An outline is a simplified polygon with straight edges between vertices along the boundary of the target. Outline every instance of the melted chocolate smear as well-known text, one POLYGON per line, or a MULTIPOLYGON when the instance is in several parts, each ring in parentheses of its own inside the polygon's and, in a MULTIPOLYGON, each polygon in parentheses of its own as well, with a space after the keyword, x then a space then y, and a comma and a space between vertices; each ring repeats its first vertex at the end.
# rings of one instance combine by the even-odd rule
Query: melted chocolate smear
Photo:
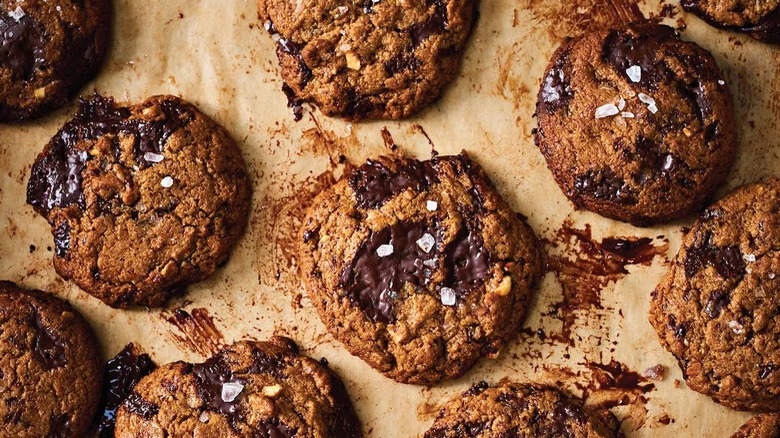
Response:
POLYGON ((447 30, 447 16, 446 5, 443 4, 441 0, 427 0, 428 5, 434 5, 434 12, 425 22, 413 25, 409 30, 409 33, 412 39, 413 46, 417 47, 423 43, 426 39, 433 35, 442 33, 447 30))
POLYGON ((638 35, 634 35, 628 31, 612 31, 605 40, 603 51, 603 56, 606 62, 613 66, 622 76, 631 81, 626 72, 629 67, 636 66, 641 67, 641 78, 639 82, 642 86, 655 89, 659 83, 667 81, 674 77, 673 73, 669 70, 658 56, 661 52, 661 45, 678 40, 675 31, 671 27, 652 24, 632 26, 633 30, 637 31, 638 35))
POLYGON ((608 257, 614 256, 619 258, 625 264, 646 264, 650 263, 656 254, 652 245, 653 238, 642 238, 634 240, 619 238, 604 238, 601 243, 601 248, 607 252, 608 257))
POLYGON ((196 391, 198 395, 204 403, 205 408, 212 411, 220 413, 229 419, 232 425, 236 423, 240 414, 240 409, 239 402, 242 396, 241 392, 233 401, 227 401, 222 398, 223 384, 232 383, 244 385, 246 381, 235 376, 223 357, 219 355, 201 364, 194 365, 192 369, 192 373, 195 377, 196 391))
POLYGON ((585 364, 593 373, 593 378, 598 389, 610 389, 639 390, 644 393, 648 392, 654 389, 654 384, 650 383, 643 383, 648 380, 636 372, 629 369, 623 364, 612 359, 609 364, 594 363, 592 362, 585 364))
POLYGON ((29 80, 37 70, 46 64, 45 56, 44 31, 42 25, 28 15, 18 16, 25 13, 18 6, 16 11, 0 17, 0 68, 9 69, 16 80, 29 80))
POLYGON ((62 221, 54 230, 53 234, 55 246, 55 252, 56 256, 62 258, 67 256, 68 251, 70 247, 70 227, 68 221, 62 221))
POLYGON ((139 354, 133 344, 129 344, 118 354, 106 364, 105 368, 102 400, 98 412, 102 412, 98 419, 96 430, 99 438, 113 438, 117 410, 132 392, 137 383, 144 377, 150 374, 157 367, 147 354, 139 354))
POLYGON ((574 189, 578 194, 592 197, 596 199, 619 203, 620 204, 632 204, 636 202, 627 183, 622 179, 609 167, 597 170, 588 170, 587 172, 576 177, 574 185, 574 189))
POLYGON ((53 333, 50 328, 46 327, 40 319, 40 314, 36 311, 33 317, 33 324, 36 330, 33 347, 33 353, 35 357, 43 366, 47 370, 51 370, 59 368, 65 365, 67 361, 65 354, 65 343, 53 333))
MULTIPOLYGON (((75 149, 78 142, 95 140, 103 135, 125 133, 133 135, 136 141, 134 148, 136 162, 141 167, 150 166, 155 163, 145 160, 145 153, 162 154, 165 144, 173 133, 191 121, 193 116, 176 101, 162 101, 160 107, 165 116, 163 120, 149 121, 138 119, 129 119, 131 114, 128 108, 117 106, 112 98, 96 95, 89 100, 81 99, 77 113, 51 140, 48 153, 33 166, 27 192, 27 202, 40 212, 47 214, 54 208, 62 208, 72 205, 77 205, 83 210, 85 206, 81 175, 87 161, 91 159, 87 152, 75 149)), ((114 147, 118 150, 118 143, 114 142, 114 147)))
POLYGON ((439 182, 436 171, 430 161, 422 162, 415 160, 409 160, 407 165, 393 172, 380 162, 369 159, 366 164, 362 165, 353 172, 349 179, 350 186, 354 190, 358 206, 364 209, 375 209, 380 207, 393 197, 407 189, 418 191, 426 190, 433 184, 439 182))
POLYGON ((303 116, 303 104, 305 101, 297 97, 297 96, 290 86, 283 82, 282 90, 286 96, 288 101, 288 107, 292 110, 294 117, 294 121, 300 121, 303 116))
POLYGON ((341 379, 331 373, 331 383, 335 412, 333 420, 333 433, 335 437, 352 438, 360 438, 362 435, 360 424, 353 407, 347 392, 341 379))
POLYGON ((52 416, 50 422, 49 431, 46 436, 46 438, 64 438, 70 435, 70 420, 68 414, 59 414, 61 415, 52 416))
POLYGON ((568 51, 556 59, 554 64, 545 77, 541 92, 541 98, 539 107, 539 111, 546 114, 551 114, 568 105, 574 96, 574 91, 571 87, 569 80, 564 70, 564 67, 568 61, 568 51))
POLYGON ((205 308, 193 308, 190 313, 182 309, 177 309, 171 313, 165 312, 160 315, 178 329, 179 333, 171 333, 178 344, 185 348, 198 353, 204 356, 211 356, 217 354, 224 346, 224 338, 216 325, 214 320, 205 308))
POLYGON ((708 266, 712 266, 720 276, 727 280, 739 278, 745 274, 745 262, 741 251, 738 246, 719 247, 712 243, 712 236, 709 232, 704 239, 700 239, 695 246, 688 249, 684 263, 686 276, 690 278, 708 266))
POLYGON ((123 404, 130 413, 137 415, 148 421, 158 414, 160 408, 155 404, 146 400, 136 392, 132 392, 123 403, 123 404))

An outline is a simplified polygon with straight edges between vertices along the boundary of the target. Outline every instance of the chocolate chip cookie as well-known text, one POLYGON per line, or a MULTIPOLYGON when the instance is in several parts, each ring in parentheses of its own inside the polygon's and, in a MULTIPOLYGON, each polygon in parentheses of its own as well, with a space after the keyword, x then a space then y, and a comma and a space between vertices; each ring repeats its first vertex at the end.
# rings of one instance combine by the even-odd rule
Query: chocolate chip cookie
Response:
POLYGON ((619 430, 619 423, 615 417, 607 411, 592 411, 584 408, 581 401, 569 397, 555 389, 536 385, 511 383, 504 383, 490 388, 484 381, 444 405, 430 430, 425 433, 424 438, 493 438, 516 437, 553 438, 561 437, 574 438, 616 438, 623 437, 619 430))
POLYGON ((540 253, 533 232, 499 195, 481 168, 465 154, 422 161, 396 157, 382 157, 368 162, 316 198, 304 221, 299 252, 302 272, 311 299, 328 329, 348 350, 391 378, 403 383, 430 384, 459 376, 471 367, 480 356, 496 356, 503 343, 516 333, 526 311, 533 283, 540 273, 540 253))
POLYGON ((742 410, 780 411, 780 277, 780 179, 770 179, 764 182, 742 186, 706 210, 686 236, 680 251, 667 274, 654 292, 650 312, 650 319, 665 347, 676 356, 689 387, 729 407, 742 410))
POLYGON ((694 13, 714 26, 722 28, 744 32, 761 41, 774 44, 780 44, 780 0, 682 0, 681 4, 684 10, 694 13))
POLYGON ((292 102, 303 100, 316 104, 325 114, 355 120, 367 118, 396 119, 408 117, 434 101, 457 73, 462 53, 474 19, 475 5, 472 0, 259 0, 259 15, 277 42, 277 52, 287 93, 292 102))
POLYGON ((100 397, 102 367, 98 346, 90 327, 77 311, 66 303, 43 292, 22 290, 10 282, 0 282, 0 436, 20 438, 81 438, 89 427, 100 397))
POLYGON ((664 222, 687 216, 699 209, 725 179, 733 161, 736 145, 735 127, 731 96, 716 62, 709 53, 694 43, 682 41, 671 27, 641 22, 621 29, 592 32, 580 38, 567 40, 555 53, 544 77, 538 97, 537 112, 539 120, 535 139, 560 187, 575 205, 611 218, 642 225, 664 222))
POLYGON ((16 121, 34 117, 60 107, 89 80, 95 75, 101 64, 107 49, 110 34, 111 4, 109 0, 2 0, 0 4, 0 122, 16 121))
POLYGON ((341 380, 325 366, 307 357, 299 355, 297 347, 290 339, 275 337, 266 342, 238 342, 200 365, 179 362, 163 366, 141 380, 119 410, 116 425, 116 438, 130 438, 151 436, 180 437, 211 437, 234 438, 244 437, 303 438, 361 438, 363 433, 341 380))
POLYGON ((250 186, 241 153, 226 131, 190 104, 174 96, 155 96, 138 105, 120 106, 110 98, 97 95, 81 102, 77 114, 52 139, 33 165, 27 192, 27 202, 51 224, 55 245, 54 265, 58 273, 112 307, 126 307, 130 305, 159 306, 188 284, 207 278, 224 262, 245 228, 250 204, 250 186))
POLYGON ((742 426, 731 438, 780 438, 780 414, 762 414, 751 419, 742 426))

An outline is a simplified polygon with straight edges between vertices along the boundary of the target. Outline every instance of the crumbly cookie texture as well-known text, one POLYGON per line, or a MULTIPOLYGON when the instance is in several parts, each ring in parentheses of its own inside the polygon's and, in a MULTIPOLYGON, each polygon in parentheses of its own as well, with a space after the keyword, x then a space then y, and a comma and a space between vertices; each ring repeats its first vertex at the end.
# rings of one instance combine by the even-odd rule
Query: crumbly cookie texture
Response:
POLYGON ((206 437, 237 438, 241 437, 306 438, 362 438, 362 431, 342 381, 325 366, 315 360, 299 355, 297 347, 290 339, 274 337, 267 342, 238 342, 202 364, 178 362, 161 367, 140 381, 118 411, 115 438, 158 437, 182 438, 187 437, 206 437))
POLYGON ((97 96, 81 102, 76 116, 55 135, 33 165, 26 200, 51 224, 55 245, 54 266, 59 274, 114 308, 134 305, 159 306, 188 284, 207 278, 224 262, 245 228, 250 204, 250 184, 239 149, 226 131, 190 104, 174 96, 155 96, 135 106, 119 106, 110 98, 97 96))
POLYGON ((689 387, 707 395, 723 405, 739 410, 780 411, 780 320, 777 316, 780 311, 780 179, 769 179, 763 182, 742 186, 706 210, 685 238, 681 249, 667 274, 654 292, 649 317, 665 347, 677 357, 689 387))
POLYGON ((780 0, 682 0, 681 5, 686 11, 694 13, 714 26, 744 32, 759 40, 773 44, 780 44, 780 0))
POLYGON ((736 141, 731 95, 716 62, 709 53, 694 43, 682 41, 672 28, 651 23, 641 23, 614 30, 603 30, 568 40, 556 51, 542 81, 537 104, 538 126, 535 139, 561 189, 578 208, 585 208, 607 217, 642 225, 664 222, 687 216, 700 209, 726 177, 734 158, 736 141))
POLYGON ((592 411, 583 407, 582 401, 569 397, 555 389, 537 385, 512 383, 505 383, 490 388, 484 381, 444 405, 430 430, 425 433, 424 438, 493 438, 516 437, 553 438, 561 437, 576 438, 622 438, 619 428, 619 421, 608 411, 592 411))
POLYGON ((446 85, 457 75, 462 54, 475 14, 475 3, 470 0, 259 0, 259 15, 277 42, 277 52, 288 94, 293 100, 298 99, 315 103, 325 114, 355 120, 367 118, 398 119, 410 116, 437 99, 446 85))
POLYGON ((316 198, 304 221, 299 252, 302 272, 311 299, 328 329, 348 350, 391 378, 403 383, 430 384, 460 376, 481 357, 498 355, 504 343, 516 334, 528 306, 533 284, 541 271, 541 256, 533 232, 498 194, 482 169, 465 154, 423 161, 394 157, 382 157, 368 162, 316 198))
POLYGON ((0 122, 18 121, 41 115, 64 105, 71 96, 96 74, 105 56, 110 36, 111 4, 109 0, 2 0, 0 4, 0 122))
POLYGON ((51 437, 64 438, 82 438, 93 418, 100 396, 102 366, 98 345, 89 326, 79 313, 66 303, 43 292, 22 290, 10 282, 0 282, 0 434, 4 437, 29 438, 51 437))
POLYGON ((780 414, 763 414, 752 418, 741 427, 731 438, 780 438, 780 414))

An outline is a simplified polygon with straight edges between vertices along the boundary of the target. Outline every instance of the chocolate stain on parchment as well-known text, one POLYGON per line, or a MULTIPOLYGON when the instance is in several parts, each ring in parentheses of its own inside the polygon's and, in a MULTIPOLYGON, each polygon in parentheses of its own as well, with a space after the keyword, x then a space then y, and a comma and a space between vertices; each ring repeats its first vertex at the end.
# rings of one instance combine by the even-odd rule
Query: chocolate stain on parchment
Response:
POLYGON ((559 40, 568 37, 575 37, 591 31, 607 27, 614 27, 640 20, 645 18, 640 9, 638 0, 569 0, 561 2, 551 2, 547 0, 519 0, 519 7, 529 12, 536 22, 540 23, 539 27, 547 29, 551 36, 559 40))
POLYGON ((185 349, 199 354, 204 357, 209 357, 219 352, 225 345, 225 340, 222 334, 216 326, 213 319, 205 308, 195 308, 189 311, 182 309, 161 312, 161 317, 174 326, 176 330, 169 332, 175 343, 185 349))
POLYGON ((547 250, 546 271, 554 274, 560 285, 562 294, 561 300, 553 304, 547 315, 560 319, 562 323, 561 332, 547 335, 546 339, 552 342, 562 342, 574 347, 575 341, 572 331, 581 316, 597 316, 600 310, 604 310, 601 299, 601 293, 609 284, 617 282, 628 274, 627 265, 640 265, 649 266, 656 256, 666 256, 668 249, 668 241, 664 240, 658 243, 649 238, 629 238, 608 237, 598 241, 593 238, 590 225, 586 225, 582 230, 574 227, 567 220, 552 238, 543 242, 547 250))

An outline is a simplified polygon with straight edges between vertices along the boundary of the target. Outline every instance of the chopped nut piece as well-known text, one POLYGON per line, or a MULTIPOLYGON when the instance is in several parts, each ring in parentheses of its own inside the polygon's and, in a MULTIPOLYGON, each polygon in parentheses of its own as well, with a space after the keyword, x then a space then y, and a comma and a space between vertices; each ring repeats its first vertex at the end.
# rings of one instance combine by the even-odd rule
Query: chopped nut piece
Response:
POLYGON ((353 70, 358 70, 361 68, 361 64, 360 60, 357 55, 353 52, 349 51, 345 54, 347 62, 347 67, 353 70))
POLYGON ((274 398, 275 397, 281 392, 282 388, 280 385, 271 385, 273 386, 268 386, 264 387, 262 391, 265 396, 270 398, 274 398))
POLYGON ((34 94, 36 98, 41 99, 45 97, 46 95, 46 88, 44 87, 40 87, 34 91, 34 94))
POLYGON ((642 376, 650 379, 654 381, 660 381, 664 379, 665 371, 666 369, 664 365, 659 364, 649 368, 642 372, 642 376))
POLYGON ((508 296, 511 291, 512 283, 511 276, 507 275, 503 277, 503 278, 499 286, 492 292, 501 296, 508 296))

